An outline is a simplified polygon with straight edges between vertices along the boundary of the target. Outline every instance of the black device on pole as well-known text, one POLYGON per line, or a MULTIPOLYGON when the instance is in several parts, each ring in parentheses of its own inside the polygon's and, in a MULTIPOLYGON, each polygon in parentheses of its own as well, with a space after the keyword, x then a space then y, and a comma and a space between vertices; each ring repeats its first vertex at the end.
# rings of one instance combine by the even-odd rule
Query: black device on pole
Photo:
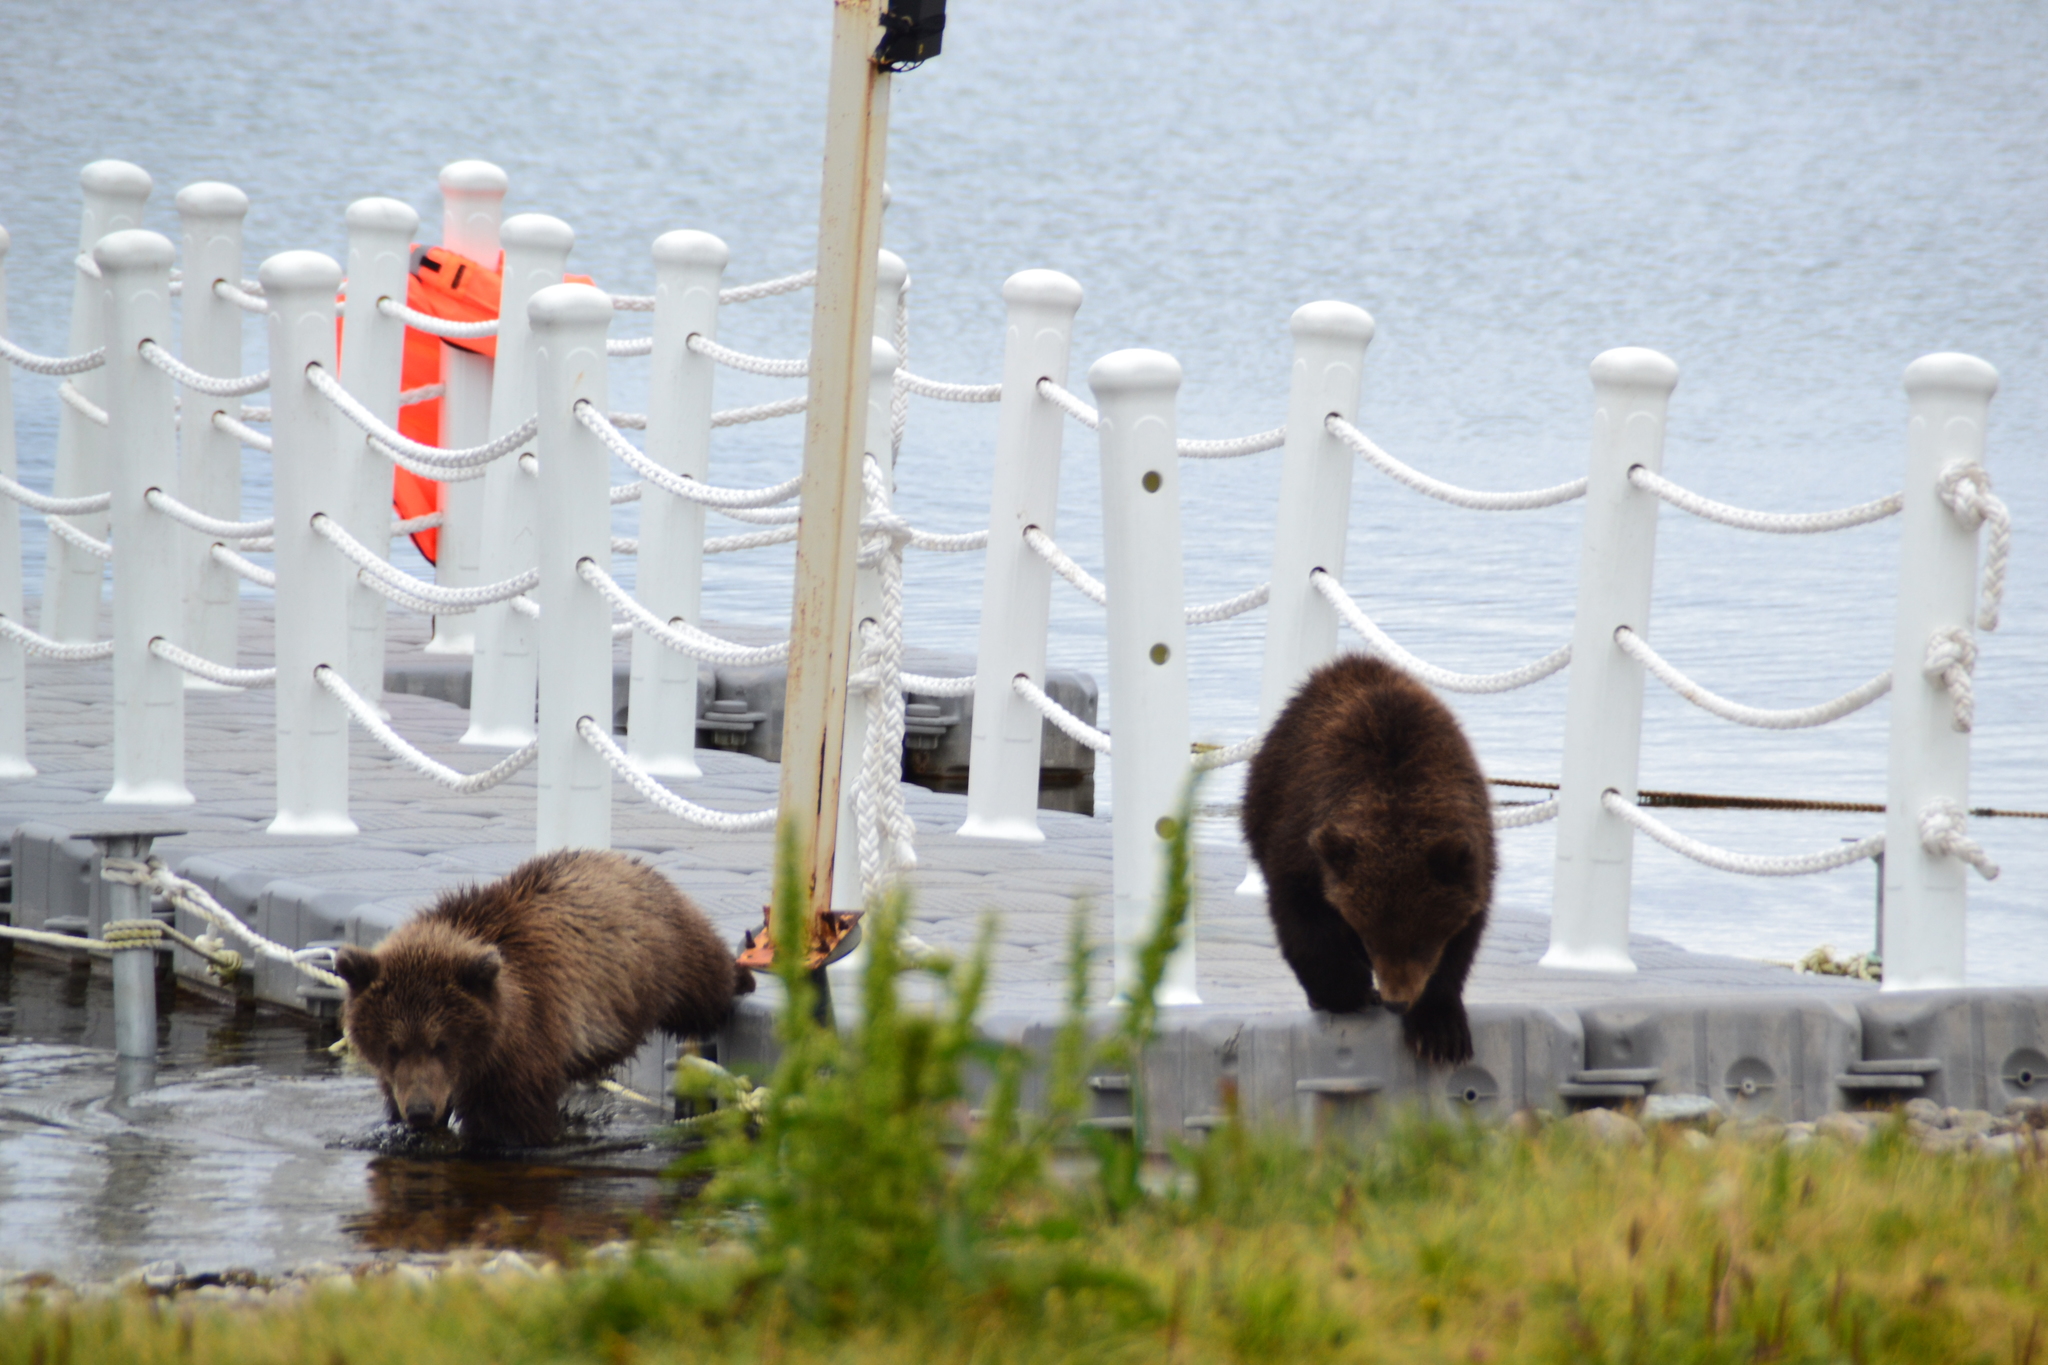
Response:
POLYGON ((884 34, 875 52, 875 62, 892 73, 907 71, 940 54, 945 23, 945 0, 889 0, 882 18, 884 34))

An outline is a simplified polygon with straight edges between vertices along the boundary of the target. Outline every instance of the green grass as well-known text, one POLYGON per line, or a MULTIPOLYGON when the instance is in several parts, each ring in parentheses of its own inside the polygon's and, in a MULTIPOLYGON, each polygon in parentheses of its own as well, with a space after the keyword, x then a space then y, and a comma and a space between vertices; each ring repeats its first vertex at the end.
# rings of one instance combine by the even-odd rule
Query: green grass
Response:
MULTIPOLYGON (((1118 1028, 1093 1041, 1081 1024, 1089 952, 1074 938, 1069 1020, 1053 1052, 1042 1112, 1020 1110, 1024 1056, 975 1034, 987 955, 911 968, 894 951, 901 901, 874 908, 861 1025, 844 1037, 811 1024, 807 982, 788 974, 780 1061, 756 1116, 725 1108, 688 1165, 714 1173, 694 1217, 622 1265, 574 1267, 552 1278, 447 1277, 422 1290, 385 1277, 260 1310, 141 1298, 25 1305, 0 1318, 0 1365, 141 1361, 475 1364, 574 1361, 888 1362, 1351 1361, 1978 1361, 2047 1365, 2048 1175, 2035 1163, 1924 1155, 1896 1126, 1862 1149, 1689 1143, 1666 1134, 1639 1148, 1598 1145, 1570 1125, 1527 1136, 1396 1115, 1371 1143, 1306 1150, 1285 1136, 1220 1129, 1202 1147, 1176 1148, 1166 1169, 1141 1170, 1127 1141, 1077 1129, 1087 1073, 1141 1051, 1157 1021, 1149 999, 1186 912, 1186 846, 1175 848, 1161 922, 1118 1028), (898 985, 913 970, 937 979, 938 1008, 906 1009, 898 985)), ((798 906, 786 889, 778 898, 779 959, 797 960, 798 906)))

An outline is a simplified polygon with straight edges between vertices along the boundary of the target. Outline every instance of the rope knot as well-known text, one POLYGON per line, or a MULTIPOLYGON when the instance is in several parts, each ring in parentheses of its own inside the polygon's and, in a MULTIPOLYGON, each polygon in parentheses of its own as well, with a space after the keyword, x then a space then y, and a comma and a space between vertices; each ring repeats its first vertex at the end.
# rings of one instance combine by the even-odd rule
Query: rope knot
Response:
POLYGON ((1923 847, 1936 856, 1949 856, 1972 865, 1986 880, 1995 880, 2001 871, 1978 843, 1967 837, 1967 812, 1951 799, 1944 797, 1933 801, 1922 811, 1919 822, 1919 831, 1923 847))
POLYGON ((1973 676, 1978 656, 1978 648, 1969 630, 1959 626, 1937 631, 1930 637, 1922 669, 1927 676, 1938 678, 1949 693, 1954 711, 1952 726, 1955 731, 1965 733, 1972 731, 1974 720, 1973 676))
POLYGON ((152 918, 119 920, 108 922, 102 933, 102 940, 114 950, 153 948, 164 937, 163 926, 159 921, 152 918))
POLYGON ((1983 630, 1995 630, 1998 625, 2010 551, 2011 517, 2005 502, 1993 493, 1989 471, 1975 461, 1956 461, 1943 470, 1937 484, 1938 495, 1965 530, 1973 532, 1983 526, 1989 526, 1981 584, 1977 625, 1983 630))

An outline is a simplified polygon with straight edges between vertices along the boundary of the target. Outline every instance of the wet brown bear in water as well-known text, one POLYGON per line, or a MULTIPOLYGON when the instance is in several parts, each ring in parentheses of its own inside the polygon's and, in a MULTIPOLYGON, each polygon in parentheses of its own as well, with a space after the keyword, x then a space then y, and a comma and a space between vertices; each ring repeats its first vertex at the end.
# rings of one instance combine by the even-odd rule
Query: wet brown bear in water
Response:
POLYGON ((1459 1063, 1473 1051, 1461 992, 1486 924, 1495 872, 1489 787, 1454 716, 1427 688, 1377 659, 1349 654, 1315 671, 1282 711, 1251 764, 1243 805, 1243 832, 1267 883, 1269 908, 1281 949, 1316 1010, 1356 1013, 1380 1002, 1403 1016, 1404 1037, 1412 1050, 1430 1062, 1459 1063))
POLYGON ((390 1120, 424 1131, 458 1117, 466 1142, 484 1145, 539 1145, 557 1137, 561 1097, 570 1082, 594 1079, 630 1056, 657 1026, 672 1035, 704 1037, 719 1029, 752 982, 699 909, 656 870, 611 851, 562 851, 530 859, 498 882, 449 892, 371 951, 348 946, 337 954, 336 971, 349 985, 343 1023, 358 1054, 376 1071, 390 1120))

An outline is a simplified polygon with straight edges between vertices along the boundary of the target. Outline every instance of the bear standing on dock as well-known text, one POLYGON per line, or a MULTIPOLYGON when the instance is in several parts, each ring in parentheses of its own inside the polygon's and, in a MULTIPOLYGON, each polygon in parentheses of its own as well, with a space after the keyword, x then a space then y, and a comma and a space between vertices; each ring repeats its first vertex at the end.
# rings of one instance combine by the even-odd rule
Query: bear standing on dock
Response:
POLYGON ((1281 949, 1316 1010, 1349 1014, 1382 1002, 1403 1017, 1404 1038, 1414 1053, 1431 1062, 1461 1063, 1473 1054, 1462 989, 1487 921, 1495 872, 1490 790, 1454 715, 1427 688, 1378 659, 1348 654, 1314 671, 1279 715, 1250 766, 1243 806, 1243 832, 1267 883, 1269 910, 1281 949))
POLYGON ((336 971, 348 985, 343 1025, 356 1051, 377 1074, 389 1119, 425 1131, 459 1118, 465 1141, 475 1145, 540 1145, 559 1134, 561 1096, 570 1083, 595 1079, 633 1054, 656 1026, 675 1036, 704 1037, 718 1029, 753 983, 698 908, 657 871, 619 853, 565 850, 530 859, 497 882, 444 893, 434 905, 393 932, 373 952, 346 946, 336 956, 336 971))

